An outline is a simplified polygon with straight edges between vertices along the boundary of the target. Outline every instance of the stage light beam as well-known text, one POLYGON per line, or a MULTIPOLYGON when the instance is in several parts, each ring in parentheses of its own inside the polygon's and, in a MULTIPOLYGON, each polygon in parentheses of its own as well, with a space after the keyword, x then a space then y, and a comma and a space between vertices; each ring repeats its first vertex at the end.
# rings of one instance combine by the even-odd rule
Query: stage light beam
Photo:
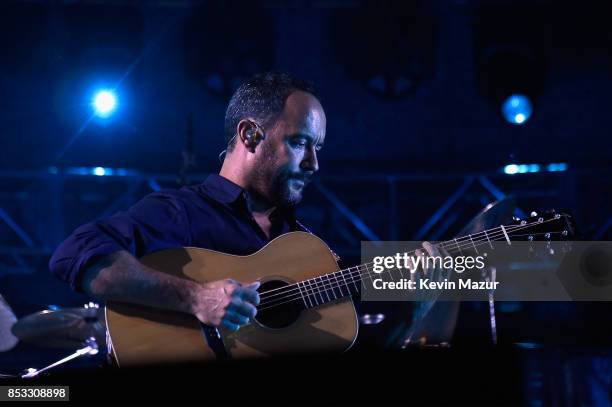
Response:
POLYGON ((99 176, 104 176, 106 175, 106 171, 105 168, 101 167, 96 167, 91 170, 91 171, 94 175, 99 176))
POLYGON ((117 98, 114 92, 107 90, 100 90, 95 94, 92 105, 93 105, 95 115, 101 118, 106 118, 113 114, 116 109, 117 105, 117 98))

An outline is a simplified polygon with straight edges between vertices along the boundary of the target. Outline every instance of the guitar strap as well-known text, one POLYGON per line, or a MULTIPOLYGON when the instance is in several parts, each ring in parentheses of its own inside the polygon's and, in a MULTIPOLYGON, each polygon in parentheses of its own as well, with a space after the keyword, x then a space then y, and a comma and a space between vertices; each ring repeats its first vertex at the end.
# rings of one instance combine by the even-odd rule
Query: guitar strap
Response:
POLYGON ((214 327, 204 324, 200 322, 201 328, 208 345, 214 352, 218 360, 227 360, 231 359, 230 355, 225 348, 218 329, 214 327))

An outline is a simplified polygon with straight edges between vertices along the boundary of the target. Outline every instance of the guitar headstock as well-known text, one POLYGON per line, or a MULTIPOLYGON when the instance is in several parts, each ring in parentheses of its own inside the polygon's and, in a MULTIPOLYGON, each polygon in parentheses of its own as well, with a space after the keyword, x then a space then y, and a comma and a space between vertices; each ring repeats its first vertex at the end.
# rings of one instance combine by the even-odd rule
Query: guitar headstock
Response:
POLYGON ((515 217, 511 225, 507 226, 507 233, 512 240, 539 241, 550 241, 569 240, 576 236, 576 230, 573 218, 569 214, 557 212, 553 209, 539 215, 536 211, 531 212, 530 216, 523 219, 515 217))

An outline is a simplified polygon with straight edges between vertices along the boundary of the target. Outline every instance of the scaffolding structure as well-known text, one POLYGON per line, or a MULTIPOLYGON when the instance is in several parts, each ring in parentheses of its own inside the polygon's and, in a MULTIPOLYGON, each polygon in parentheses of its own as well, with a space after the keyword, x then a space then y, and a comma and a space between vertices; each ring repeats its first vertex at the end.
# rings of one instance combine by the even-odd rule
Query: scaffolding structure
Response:
MULTIPOLYGON (((298 211, 299 217, 316 232, 321 234, 341 257, 358 260, 361 240, 441 240, 452 236, 484 206, 510 195, 517 199, 518 205, 515 214, 520 217, 532 210, 556 209, 570 211, 577 220, 583 239, 600 240, 612 236, 612 217, 605 206, 611 190, 612 173, 599 171, 566 171, 568 172, 509 175, 501 173, 477 174, 392 174, 370 175, 321 175, 312 185, 298 211)), ((30 273, 44 267, 54 249, 73 229, 86 222, 105 217, 126 209, 146 194, 164 188, 179 188, 180 176, 173 174, 148 174, 135 171, 102 169, 52 169, 42 171, 1 171, 0 179, 4 187, 0 196, 0 275, 8 273, 30 273)), ((187 179, 188 185, 202 182, 208 174, 192 174, 187 179)))

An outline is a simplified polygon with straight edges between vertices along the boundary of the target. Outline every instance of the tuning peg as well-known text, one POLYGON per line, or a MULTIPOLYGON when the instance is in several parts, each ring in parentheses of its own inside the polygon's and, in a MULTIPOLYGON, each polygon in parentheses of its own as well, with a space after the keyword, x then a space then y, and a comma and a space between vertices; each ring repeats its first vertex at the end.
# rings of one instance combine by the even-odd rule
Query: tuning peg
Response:
POLYGON ((551 234, 549 233, 545 233, 544 237, 548 240, 550 240, 551 236, 551 234))
POLYGON ((514 222, 519 222, 520 220, 520 218, 516 216, 513 216, 512 219, 514 222))
POLYGON ((532 211, 530 214, 531 217, 537 217, 538 215, 536 211, 532 211))

